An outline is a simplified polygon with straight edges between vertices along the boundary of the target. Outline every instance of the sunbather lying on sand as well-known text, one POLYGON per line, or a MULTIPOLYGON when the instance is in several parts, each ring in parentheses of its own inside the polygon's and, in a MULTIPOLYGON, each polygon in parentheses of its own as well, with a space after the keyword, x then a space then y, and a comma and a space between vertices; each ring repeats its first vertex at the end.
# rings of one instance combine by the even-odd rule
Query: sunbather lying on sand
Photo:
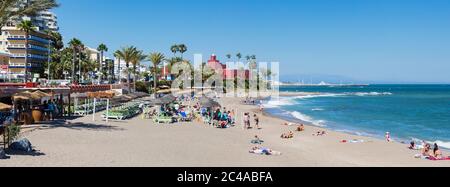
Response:
POLYGON ((408 148, 408 149, 413 150, 420 150, 419 145, 418 147, 414 141, 413 141, 411 142, 410 143, 410 144, 408 148))
POLYGON ((305 129, 304 125, 302 123, 301 125, 297 127, 297 131, 300 132, 304 131, 305 129))
POLYGON ((294 133, 291 131, 288 133, 283 133, 281 136, 281 138, 285 139, 289 139, 294 137, 294 133))
POLYGON ((292 123, 283 123, 280 125, 287 126, 293 126, 298 124, 292 123))
POLYGON ((316 133, 311 135, 316 136, 321 136, 326 135, 326 132, 324 131, 319 131, 316 133))
POLYGON ((254 147, 248 152, 250 153, 262 155, 281 155, 281 152, 272 150, 272 149, 261 147, 254 147))
POLYGON ((264 141, 260 139, 257 135, 255 135, 255 139, 250 142, 253 144, 260 144, 264 143, 264 141))

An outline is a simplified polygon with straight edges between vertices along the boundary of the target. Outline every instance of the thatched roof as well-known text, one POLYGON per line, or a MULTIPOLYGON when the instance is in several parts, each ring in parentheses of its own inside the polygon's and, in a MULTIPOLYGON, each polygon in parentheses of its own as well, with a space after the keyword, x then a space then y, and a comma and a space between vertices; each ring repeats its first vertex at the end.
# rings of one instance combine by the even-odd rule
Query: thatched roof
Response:
POLYGON ((39 97, 43 98, 41 97, 51 97, 52 95, 39 90, 36 91, 30 94, 36 95, 35 96, 39 97))
POLYGON ((12 106, 11 105, 3 104, 5 103, 0 103, 0 111, 7 111, 11 110, 12 106))
POLYGON ((12 96, 13 100, 31 100, 36 99, 37 96, 32 94, 32 93, 28 91, 24 91, 26 92, 17 93, 12 96))

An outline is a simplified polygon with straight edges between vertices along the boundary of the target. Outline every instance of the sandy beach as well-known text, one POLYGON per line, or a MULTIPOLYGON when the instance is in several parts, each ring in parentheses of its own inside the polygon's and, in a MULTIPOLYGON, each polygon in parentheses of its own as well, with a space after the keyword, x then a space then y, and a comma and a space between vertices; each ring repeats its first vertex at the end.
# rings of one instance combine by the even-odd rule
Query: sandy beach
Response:
POLYGON ((108 124, 100 119, 100 113, 94 123, 91 116, 57 121, 50 125, 43 125, 35 129, 26 129, 22 136, 29 139, 37 151, 34 155, 12 154, 10 159, 0 161, 0 166, 24 166, 41 167, 54 166, 58 167, 67 166, 118 166, 157 167, 155 166, 174 167, 275 167, 281 166, 288 167, 323 166, 339 167, 368 166, 380 167, 391 166, 411 167, 416 166, 450 166, 450 161, 432 161, 413 158, 418 151, 409 150, 406 145, 398 143, 390 143, 372 138, 356 136, 327 130, 327 136, 311 136, 315 131, 326 130, 308 125, 305 132, 296 132, 293 139, 281 139, 280 134, 295 130, 296 126, 283 126, 284 120, 261 114, 256 106, 244 105, 237 98, 221 98, 220 103, 228 109, 236 109, 239 116, 245 112, 257 113, 260 118, 262 130, 252 129, 244 130, 240 119, 235 127, 226 129, 213 128, 200 122, 165 124, 154 124, 151 120, 143 119, 139 116, 129 120, 121 121, 111 120, 108 124), (250 154, 249 151, 253 145, 250 142, 256 134, 265 141, 264 146, 283 153, 279 156, 266 156, 250 154), (341 143, 340 140, 362 139, 366 143, 341 143))

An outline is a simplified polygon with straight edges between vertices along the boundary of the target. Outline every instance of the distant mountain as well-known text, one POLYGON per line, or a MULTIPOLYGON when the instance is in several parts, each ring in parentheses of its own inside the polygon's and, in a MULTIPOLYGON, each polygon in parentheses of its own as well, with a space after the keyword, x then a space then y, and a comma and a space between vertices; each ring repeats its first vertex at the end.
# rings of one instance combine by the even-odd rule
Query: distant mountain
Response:
POLYGON ((450 82, 435 82, 427 81, 429 82, 419 81, 401 81, 397 80, 397 81, 375 80, 358 80, 350 77, 337 75, 314 74, 298 74, 294 75, 281 75, 280 78, 280 82, 284 82, 295 83, 299 82, 300 83, 310 84, 310 83, 314 84, 318 84, 322 82, 333 84, 450 84, 450 82))
POLYGON ((281 75, 280 77, 280 81, 283 82, 302 82, 306 84, 310 84, 310 83, 314 84, 318 84, 322 82, 324 82, 332 84, 341 84, 339 83, 346 84, 351 84, 349 83, 356 84, 365 84, 366 82, 354 79, 349 77, 337 75, 333 75, 315 74, 297 74, 295 75, 281 75))

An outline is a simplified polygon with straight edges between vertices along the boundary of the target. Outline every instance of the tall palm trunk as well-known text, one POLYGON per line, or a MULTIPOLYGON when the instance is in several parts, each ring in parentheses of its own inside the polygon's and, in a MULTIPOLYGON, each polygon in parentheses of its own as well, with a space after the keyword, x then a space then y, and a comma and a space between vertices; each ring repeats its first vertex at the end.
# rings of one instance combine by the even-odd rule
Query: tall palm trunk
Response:
POLYGON ((154 84, 154 95, 156 99, 157 93, 157 91, 156 93, 157 89, 157 80, 158 82, 157 73, 157 67, 158 66, 154 65, 154 74, 153 78, 154 84))
MULTIPOLYGON (((99 62, 99 71, 102 72, 103 70, 103 54, 104 56, 103 51, 99 51, 101 52, 99 62)), ((100 79, 99 84, 102 79, 103 75, 102 75, 98 78, 100 79)))
POLYGON ((126 62, 127 76, 127 86, 129 94, 131 91, 130 85, 131 75, 129 69, 129 62, 126 62))
POLYGON ((73 48, 73 52, 72 67, 72 83, 76 82, 75 81, 75 70, 76 56, 76 50, 74 46, 73 48))
POLYGON ((78 83, 81 83, 83 80, 81 72, 81 66, 82 66, 81 62, 82 64, 81 59, 81 51, 80 49, 78 56, 79 56, 78 59, 79 74, 78 79, 78 83))
POLYGON ((121 68, 120 66, 121 62, 120 64, 121 60, 122 59, 118 58, 118 79, 120 84, 121 82, 121 68))
POLYGON ((28 41, 29 34, 27 31, 25 34, 25 67, 24 82, 27 83, 28 79, 28 47, 29 39, 28 41))
POLYGON ((136 70, 136 64, 133 64, 133 76, 134 76, 133 80, 134 92, 136 92, 136 83, 137 79, 136 70))

